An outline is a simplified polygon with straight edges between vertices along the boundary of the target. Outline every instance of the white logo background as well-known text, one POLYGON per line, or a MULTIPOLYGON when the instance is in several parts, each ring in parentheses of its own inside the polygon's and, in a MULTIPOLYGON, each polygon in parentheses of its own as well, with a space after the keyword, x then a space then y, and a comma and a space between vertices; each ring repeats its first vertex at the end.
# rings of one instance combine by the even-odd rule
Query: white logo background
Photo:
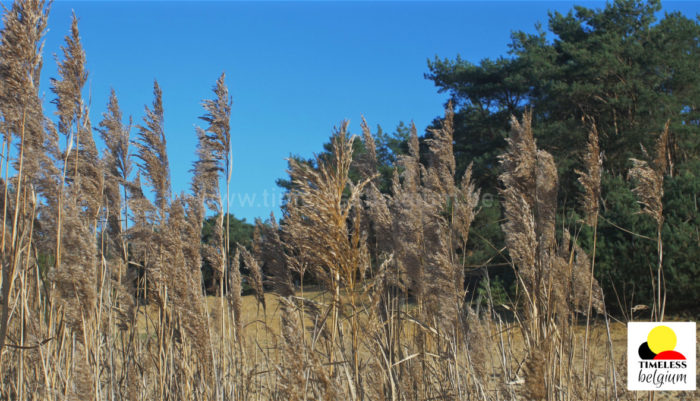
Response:
POLYGON ((633 391, 640 390, 663 391, 696 390, 696 322, 628 322, 628 332, 628 389, 633 391), (674 350, 684 355, 687 363, 687 368, 672 368, 668 369, 640 368, 641 359, 638 353, 640 345, 647 341, 647 337, 650 331, 657 326, 666 326, 673 330, 677 338, 677 342, 674 350), (675 375, 686 374, 686 382, 672 383, 666 381, 662 384, 656 383, 640 382, 640 373, 647 376, 655 371, 662 376, 667 373, 675 375))

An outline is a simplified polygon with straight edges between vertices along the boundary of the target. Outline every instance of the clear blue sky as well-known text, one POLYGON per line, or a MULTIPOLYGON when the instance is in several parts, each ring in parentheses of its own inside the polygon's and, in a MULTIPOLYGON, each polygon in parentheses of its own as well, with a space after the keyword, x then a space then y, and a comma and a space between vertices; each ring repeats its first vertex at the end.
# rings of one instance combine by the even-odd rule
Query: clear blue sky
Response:
MULTIPOLYGON (((506 54, 511 30, 534 31, 535 22, 547 23, 547 10, 569 11, 574 1, 531 2, 326 2, 146 2, 56 1, 53 6, 46 38, 42 84, 47 111, 51 112, 48 78, 56 76, 54 57, 69 30, 71 9, 77 13, 90 74, 85 96, 91 98, 91 118, 95 127, 100 120, 112 86, 116 91, 124 113, 140 123, 144 106, 152 102, 152 81, 157 78, 163 90, 165 124, 174 194, 188 190, 196 141, 194 124, 200 124, 201 100, 212 96, 211 87, 222 71, 227 73, 227 83, 234 100, 231 123, 234 164, 232 179, 232 213, 249 221, 256 217, 266 218, 272 210, 279 216, 280 190, 274 180, 286 176, 286 160, 292 153, 307 157, 320 150, 334 127, 343 119, 351 120, 351 131, 357 133, 363 114, 373 128, 378 124, 390 132, 401 121, 414 121, 420 133, 442 110, 447 95, 439 94, 432 83, 422 77, 427 71, 427 59, 436 56, 453 58, 458 54, 471 62, 506 54)), ((699 2, 665 2, 664 10, 679 10, 692 17, 700 11, 699 2)), ((591 7, 602 7, 604 2, 574 2, 591 7)))

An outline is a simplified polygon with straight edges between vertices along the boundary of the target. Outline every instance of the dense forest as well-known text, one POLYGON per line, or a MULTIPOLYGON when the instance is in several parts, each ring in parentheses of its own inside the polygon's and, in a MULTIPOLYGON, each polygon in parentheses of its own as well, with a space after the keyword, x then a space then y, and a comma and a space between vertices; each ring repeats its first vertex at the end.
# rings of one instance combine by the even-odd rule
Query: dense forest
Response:
POLYGON ((288 176, 277 181, 286 191, 281 214, 248 224, 229 213, 233 106, 224 73, 214 80, 211 98, 203 101, 189 192, 172 191, 162 90, 155 80, 152 101, 138 121, 124 115, 115 90, 95 126, 84 95, 88 72, 76 14, 58 58, 58 76, 50 79, 55 115, 46 114, 39 89, 49 5, 39 0, 18 0, 4 10, 0 46, 0 130, 3 136, 0 186, 3 229, 0 241, 0 399, 403 400, 588 400, 639 399, 625 387, 626 363, 619 322, 697 316, 700 239, 700 135, 700 24, 676 12, 660 17, 659 1, 617 0, 600 9, 577 7, 567 14, 553 13, 536 34, 513 32, 509 55, 475 64, 459 58, 429 60, 425 76, 450 98, 425 134, 401 122, 392 134, 363 120, 360 135, 352 135, 347 122, 341 122, 314 158, 289 157, 288 176))

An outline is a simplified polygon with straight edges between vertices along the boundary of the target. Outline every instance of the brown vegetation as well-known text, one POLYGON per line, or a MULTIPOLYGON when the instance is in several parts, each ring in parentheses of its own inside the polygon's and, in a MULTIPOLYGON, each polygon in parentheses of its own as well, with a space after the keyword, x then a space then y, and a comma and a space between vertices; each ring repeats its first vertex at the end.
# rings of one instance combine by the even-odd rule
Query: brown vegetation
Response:
MULTIPOLYGON (((479 191, 472 182, 471 168, 456 182, 451 105, 447 108, 443 126, 433 132, 422 164, 416 128, 412 128, 408 154, 398 159, 390 195, 378 191, 375 143, 367 124, 363 122, 364 158, 353 158, 353 138, 345 121, 333 136, 330 157, 317 157, 314 166, 292 160, 289 167, 293 185, 282 222, 259 223, 252 251, 239 245, 230 259, 220 182, 230 182, 230 99, 223 75, 215 82, 213 99, 204 101, 206 128, 197 129, 198 146, 191 194, 171 195, 161 89, 154 82, 154 99, 133 142, 113 91, 98 130, 107 148, 99 154, 81 92, 87 76, 76 18, 68 35, 58 78, 52 81, 59 128, 43 116, 37 86, 47 9, 42 1, 18 1, 5 13, 0 54, 3 172, 0 319, 0 399, 219 400, 501 400, 506 399, 605 400, 625 397, 609 327, 599 347, 589 347, 593 311, 606 317, 601 289, 593 276, 595 253, 583 250, 565 228, 558 235, 555 225, 558 177, 552 155, 536 147, 529 114, 513 121, 508 150, 501 158, 506 240, 519 286, 519 297, 498 311, 490 298, 486 305, 469 303, 465 283, 465 258, 471 223, 478 212, 479 191), (203 259, 216 268, 219 305, 209 305, 202 286, 201 267, 203 259), (218 216, 212 243, 198 243, 207 209, 218 216), (241 299, 241 264, 260 308, 246 308, 241 299), (313 275, 321 291, 303 293, 304 274, 313 275), (348 172, 359 159, 363 176, 355 183, 348 172), (587 318, 584 337, 577 322, 584 314, 587 318), (154 202, 144 192, 143 181, 152 191, 154 202), (66 148, 59 147, 59 133, 66 137, 66 148), (294 288, 294 278, 300 278, 301 289, 294 288)), ((637 191, 646 213, 659 218, 663 159, 662 153, 653 168, 637 160, 629 176, 640 184, 637 191)), ((600 150, 592 127, 585 173, 579 173, 586 192, 586 223, 595 226, 600 192, 600 150)), ((661 287, 661 244, 659 240, 659 283, 661 287)), ((657 311, 663 317, 661 291, 657 311)))

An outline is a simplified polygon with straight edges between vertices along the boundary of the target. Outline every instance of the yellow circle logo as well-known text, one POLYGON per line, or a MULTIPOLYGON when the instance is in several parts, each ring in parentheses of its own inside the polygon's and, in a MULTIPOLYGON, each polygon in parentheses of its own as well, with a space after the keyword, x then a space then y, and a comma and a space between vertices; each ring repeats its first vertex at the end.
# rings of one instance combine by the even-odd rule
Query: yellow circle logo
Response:
POLYGON ((658 354, 664 351, 674 350, 677 342, 677 338, 673 330, 666 326, 657 326, 649 332, 647 339, 649 349, 656 354, 658 354))

